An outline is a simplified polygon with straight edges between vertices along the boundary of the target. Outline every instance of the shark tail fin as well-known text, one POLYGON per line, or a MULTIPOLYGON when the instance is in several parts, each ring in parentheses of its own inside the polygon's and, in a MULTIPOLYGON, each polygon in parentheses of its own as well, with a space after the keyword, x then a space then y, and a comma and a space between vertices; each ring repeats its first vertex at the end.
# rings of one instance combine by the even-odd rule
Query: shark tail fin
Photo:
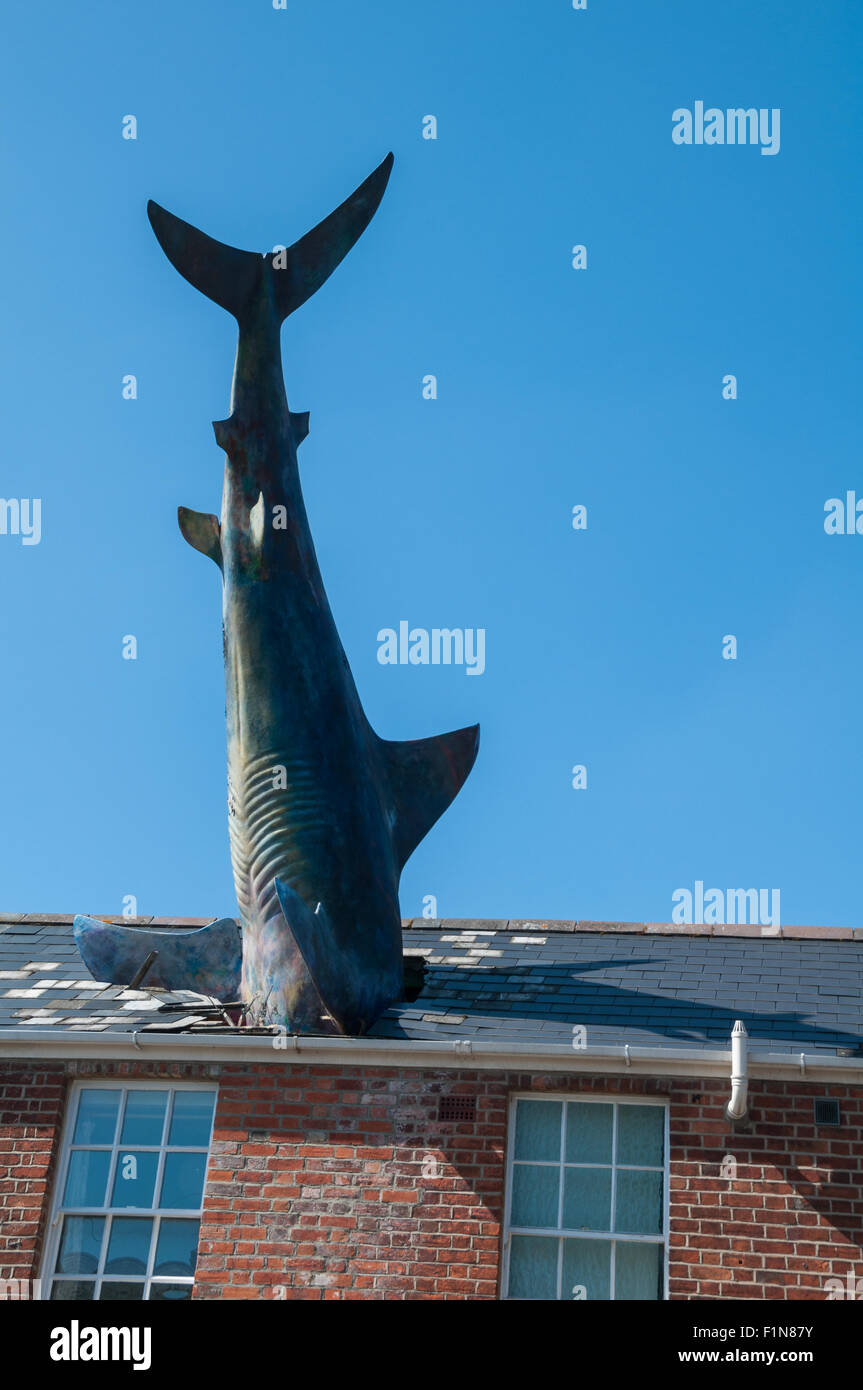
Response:
POLYGON ((162 249, 177 271, 203 294, 240 319, 251 302, 260 283, 262 259, 259 254, 238 249, 217 241, 150 200, 147 207, 149 220, 162 249))
POLYGON ((394 741, 378 740, 388 780, 394 812, 393 843, 398 867, 402 868, 414 849, 455 798, 473 767, 479 747, 479 725, 474 725, 440 735, 413 741, 394 741))
POLYGON ((279 321, 284 319, 320 288, 362 234, 381 201, 394 160, 390 153, 365 181, 323 221, 283 252, 264 256, 220 243, 150 200, 147 213, 161 247, 177 270, 197 289, 241 320, 265 283, 269 282, 279 321))
POLYGON ((382 162, 349 197, 313 229, 287 249, 284 269, 273 269, 277 310, 281 319, 285 318, 315 293, 327 279, 363 233, 377 209, 383 196, 393 164, 393 156, 390 152, 382 162))

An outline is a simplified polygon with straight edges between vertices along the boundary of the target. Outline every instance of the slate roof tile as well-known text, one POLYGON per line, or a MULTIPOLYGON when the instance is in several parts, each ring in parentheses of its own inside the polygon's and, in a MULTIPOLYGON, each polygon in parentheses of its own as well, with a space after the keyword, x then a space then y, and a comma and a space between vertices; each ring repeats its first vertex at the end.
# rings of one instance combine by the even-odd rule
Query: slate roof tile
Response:
MULTIPOLYGON (((836 1052, 836 1048, 863 1048, 863 931, 785 928, 781 936, 707 927, 670 929, 668 925, 512 919, 431 921, 420 917, 405 924, 405 948, 414 956, 425 956, 425 985, 416 1000, 391 1006, 372 1029, 372 1037, 398 1039, 442 1037, 570 1043, 573 1025, 585 1024, 590 1043, 726 1048, 735 1018, 742 1017, 756 1046, 778 1051, 836 1052)), ((90 981, 74 946, 70 918, 43 914, 0 914, 0 1028, 58 1027, 62 1029, 128 1031, 152 1023, 159 1003, 179 996, 90 981)), ((210 919, 118 919, 124 925, 197 926, 210 919)))

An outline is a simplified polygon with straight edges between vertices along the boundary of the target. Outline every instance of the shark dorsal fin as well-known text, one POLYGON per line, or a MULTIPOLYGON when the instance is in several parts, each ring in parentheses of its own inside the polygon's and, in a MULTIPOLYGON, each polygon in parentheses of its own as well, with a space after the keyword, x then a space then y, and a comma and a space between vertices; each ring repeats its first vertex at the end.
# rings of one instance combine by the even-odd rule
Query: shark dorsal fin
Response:
POLYGON ((181 506, 178 509, 178 519, 181 532, 191 546, 210 558, 221 567, 222 561, 220 526, 218 518, 213 514, 203 513, 181 506))
POLYGON ((479 725, 474 725, 440 735, 413 741, 394 741, 378 740, 390 790, 392 817, 392 839, 397 866, 400 870, 418 844, 455 798, 474 764, 479 745, 479 725))

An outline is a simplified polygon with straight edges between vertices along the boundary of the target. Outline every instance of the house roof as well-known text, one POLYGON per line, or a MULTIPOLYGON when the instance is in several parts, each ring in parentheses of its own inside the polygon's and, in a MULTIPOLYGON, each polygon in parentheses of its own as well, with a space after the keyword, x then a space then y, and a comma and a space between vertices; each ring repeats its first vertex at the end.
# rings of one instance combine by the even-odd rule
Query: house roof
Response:
MULTIPOLYGON (((411 919, 404 923, 405 955, 425 962, 425 984, 416 999, 388 1008, 368 1035, 378 1040, 471 1039, 487 1042, 573 1044, 574 1030, 583 1027, 585 1044, 726 1049, 734 1020, 742 1019, 753 1042, 776 1052, 836 1053, 863 1048, 863 930, 811 927, 760 928, 756 926, 673 926, 669 924, 411 919)), ((72 916, 42 914, 0 915, 0 1028, 125 1033, 177 1021, 178 1015, 158 1015, 162 1002, 189 1003, 188 1017, 194 1017, 197 996, 108 985, 90 979, 72 939, 72 916)), ((177 928, 202 926, 212 919, 138 918, 131 925, 177 928)))

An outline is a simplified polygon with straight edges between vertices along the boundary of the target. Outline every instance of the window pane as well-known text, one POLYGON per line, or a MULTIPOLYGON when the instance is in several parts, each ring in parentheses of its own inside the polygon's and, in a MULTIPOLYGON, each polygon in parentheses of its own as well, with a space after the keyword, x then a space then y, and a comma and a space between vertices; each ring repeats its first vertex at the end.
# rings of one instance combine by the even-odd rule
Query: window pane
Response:
POLYGON ((202 1201, 207 1158, 205 1153, 170 1153, 166 1153, 160 1204, 161 1208, 186 1209, 200 1208, 202 1201))
POLYGON ((641 1234, 659 1234, 662 1230, 662 1203, 663 1173, 618 1169, 616 1177, 616 1213, 615 1230, 641 1234))
POLYGON ((173 1146, 190 1147, 208 1147, 210 1142, 212 1121, 215 1099, 215 1093, 211 1091, 177 1091, 174 1095, 172 1114, 168 1143, 173 1146))
POLYGON ((615 1300, 662 1300, 662 1249, 661 1245, 617 1242, 615 1256, 615 1300))
POLYGON ((168 1219, 161 1222, 153 1273, 157 1275, 176 1275, 193 1276, 195 1271, 196 1258, 200 1223, 196 1220, 168 1219))
POLYGON ((116 1217, 112 1222, 104 1273, 109 1274, 146 1274, 153 1223, 152 1219, 116 1217))
POLYGON ((125 1208, 129 1207, 152 1208, 158 1159, 158 1154, 150 1152, 125 1152, 121 1150, 118 1154, 111 1203, 115 1207, 125 1208))
POLYGON ((71 1152, 62 1205, 66 1207, 104 1207, 111 1155, 107 1150, 81 1150, 71 1152))
POLYGON ((509 1298, 556 1300, 557 1295, 557 1267, 559 1242, 557 1238, 514 1235, 511 1240, 511 1249, 509 1275, 509 1298))
POLYGON ((65 1217, 56 1271, 56 1273, 95 1274, 97 1270, 105 1222, 105 1217, 65 1217))
POLYGON ((618 1107, 618 1136, 617 1163, 640 1166, 663 1166, 663 1158, 665 1117, 664 1107, 651 1105, 632 1105, 618 1107))
POLYGON ((517 1104, 516 1123, 515 1158, 520 1159, 547 1160, 559 1162, 560 1155, 561 1122, 562 1102, 519 1100, 517 1104))
POLYGON ((73 1144, 111 1145, 114 1139, 121 1091, 95 1088, 82 1090, 79 1094, 78 1110, 73 1138, 73 1144))
POLYGON ((95 1281, 87 1281, 55 1280, 52 1285, 50 1297, 50 1301, 93 1301, 94 1297, 95 1281))
POLYGON ((612 1163, 613 1105, 571 1102, 567 1106, 566 1161, 585 1163, 612 1163))
POLYGON ((161 1284, 153 1282, 150 1287, 150 1301, 174 1301, 191 1299, 193 1287, 191 1283, 181 1284, 173 1284, 169 1283, 161 1284))
POLYGON ((611 1169, 569 1168, 565 1170, 563 1227, 575 1230, 609 1231, 611 1216, 611 1169))
POLYGON ((610 1281, 611 1241, 573 1239, 564 1241, 561 1299, 609 1300, 611 1296, 610 1281))
POLYGON ((514 1164, 513 1171, 511 1225, 518 1226, 558 1227, 558 1216, 560 1167, 529 1164, 514 1164))
POLYGON ((99 1297, 101 1301, 142 1301, 144 1294, 144 1282, 103 1281, 99 1297))
POLYGON ((168 1091, 135 1090, 128 1092, 120 1141, 123 1145, 138 1146, 157 1146, 161 1144, 168 1097, 168 1091))

